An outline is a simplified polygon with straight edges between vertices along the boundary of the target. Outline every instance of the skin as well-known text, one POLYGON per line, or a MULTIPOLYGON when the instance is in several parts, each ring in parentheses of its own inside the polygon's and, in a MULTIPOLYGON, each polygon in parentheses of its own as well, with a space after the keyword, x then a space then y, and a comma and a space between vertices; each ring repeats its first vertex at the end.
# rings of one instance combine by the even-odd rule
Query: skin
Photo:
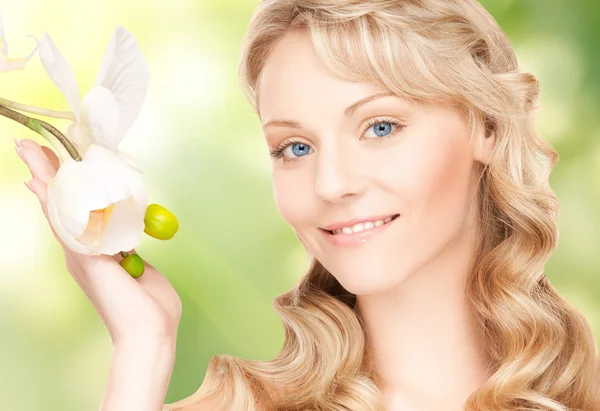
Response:
POLYGON ((294 32, 286 35, 274 48, 268 58, 258 82, 259 115, 268 147, 272 150, 291 140, 300 143, 286 148, 282 155, 290 161, 272 159, 273 192, 277 208, 309 252, 325 266, 347 290, 357 295, 357 310, 364 320, 370 340, 369 350, 383 378, 381 386, 389 410, 460 410, 469 394, 490 378, 485 367, 485 353, 474 333, 464 294, 465 281, 476 238, 478 163, 488 163, 496 138, 480 130, 470 140, 465 119, 449 106, 419 106, 394 96, 379 98, 362 105, 349 118, 344 115, 345 108, 364 98, 385 91, 371 84, 349 82, 337 77, 321 63, 306 32, 294 32), (397 214, 401 215, 382 235, 356 247, 338 247, 328 242, 319 228, 356 217, 397 214), (298 122, 300 127, 266 124, 277 119, 298 122), (381 119, 378 123, 366 128, 372 119, 381 119), (389 120, 400 122, 400 129, 391 124, 389 120))

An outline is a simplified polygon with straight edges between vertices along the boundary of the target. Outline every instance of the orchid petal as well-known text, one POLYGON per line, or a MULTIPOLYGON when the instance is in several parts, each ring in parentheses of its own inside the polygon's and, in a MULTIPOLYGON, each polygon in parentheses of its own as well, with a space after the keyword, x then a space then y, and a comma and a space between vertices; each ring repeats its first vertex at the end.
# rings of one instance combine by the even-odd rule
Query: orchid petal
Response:
POLYGON ((117 102, 110 90, 102 86, 94 86, 84 97, 82 103, 80 129, 80 133, 86 134, 85 138, 91 140, 92 143, 100 145, 114 152, 118 152, 118 144, 120 140, 116 138, 120 118, 119 107, 117 102))
POLYGON ((141 110, 148 86, 149 80, 149 69, 141 50, 132 34, 119 25, 113 35, 104 54, 96 80, 94 85, 101 85, 111 90, 118 103, 120 110, 119 128, 115 138, 118 143, 122 140, 141 110))
MULTIPOLYGON (((103 147, 93 143, 88 150, 82 162, 86 166, 82 171, 83 177, 86 183, 83 187, 79 187, 81 197, 85 203, 85 208, 90 211, 105 208, 114 203, 128 198, 133 194, 131 186, 139 187, 144 186, 140 174, 127 165, 118 155, 103 147)), ((140 201, 144 201, 143 196, 140 201)))
POLYGON ((36 42, 36 46, 32 52, 26 57, 24 58, 28 61, 33 57, 39 48, 39 45, 40 43, 36 37, 32 35, 27 35, 24 37, 32 37, 36 42))
POLYGON ((87 253, 94 252, 100 254, 115 254, 120 251, 135 248, 139 243, 143 232, 145 211, 147 207, 147 194, 140 174, 127 165, 118 155, 100 145, 92 144, 87 151, 81 162, 76 162, 71 159, 64 160, 47 192, 54 203, 54 217, 53 226, 59 227, 66 238, 65 243, 76 252, 83 249, 73 242, 82 243, 88 248, 87 253), (97 212, 110 208, 107 214, 108 222, 96 236, 90 236, 90 225, 93 230, 92 212, 97 212))
POLYGON ((110 219, 100 239, 100 243, 94 250, 103 254, 115 254, 121 251, 133 249, 139 244, 144 233, 144 223, 145 209, 140 208, 132 195, 129 199, 115 203, 110 219))
POLYGON ((71 68, 54 43, 49 35, 45 33, 39 45, 39 53, 40 59, 47 73, 54 83, 60 90, 66 98, 70 106, 76 117, 79 122, 79 116, 80 94, 78 85, 74 74, 71 68))
POLYGON ((138 164, 136 158, 130 154, 120 149, 118 153, 121 158, 123 158, 132 168, 136 169, 139 172, 143 174, 143 173, 138 166, 138 164))
POLYGON ((61 165, 56 175, 50 182, 47 189, 47 207, 50 222, 58 236, 66 246, 78 253, 90 255, 99 255, 89 247, 77 241, 76 238, 84 232, 88 222, 89 212, 82 207, 77 197, 69 198, 69 190, 78 184, 81 176, 80 171, 82 164, 68 157, 61 165))
POLYGON ((81 195, 81 187, 88 186, 86 171, 86 164, 83 162, 76 161, 71 158, 67 158, 58 170, 52 181, 48 186, 48 195, 53 198, 61 217, 66 217, 67 219, 62 221, 62 226, 71 236, 76 237, 83 232, 88 222, 89 214, 89 210, 85 202, 85 198, 81 195))
POLYGON ((91 141, 86 145, 82 144, 81 140, 82 134, 76 121, 73 121, 69 126, 65 135, 70 142, 74 145, 82 159, 85 152, 91 143, 91 141))
POLYGON ((95 251, 94 251, 89 247, 81 243, 74 238, 77 238, 73 236, 64 229, 62 225, 65 217, 61 214, 59 216, 59 212, 53 197, 54 196, 48 195, 47 200, 47 208, 50 222, 56 234, 68 248, 78 253, 88 255, 100 255, 95 251))
POLYGON ((74 145, 81 157, 84 156, 87 150, 92 143, 92 139, 88 132, 84 129, 76 122, 72 122, 67 129, 66 136, 74 145))
POLYGON ((31 59, 38 49, 39 43, 35 36, 29 35, 26 37, 33 37, 36 42, 36 46, 32 52, 27 57, 23 58, 12 59, 8 57, 8 48, 5 35, 2 15, 0 12, 0 72, 4 72, 13 70, 24 69, 28 61, 31 59))
POLYGON ((24 69, 29 59, 25 58, 11 59, 0 55, 0 72, 4 72, 24 69))

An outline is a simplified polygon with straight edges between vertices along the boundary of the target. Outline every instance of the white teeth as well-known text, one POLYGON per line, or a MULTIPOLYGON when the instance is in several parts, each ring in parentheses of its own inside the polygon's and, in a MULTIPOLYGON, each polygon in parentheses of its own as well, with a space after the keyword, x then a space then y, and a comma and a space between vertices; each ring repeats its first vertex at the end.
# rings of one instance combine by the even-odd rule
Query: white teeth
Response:
POLYGON ((372 222, 371 221, 363 223, 359 223, 351 227, 345 227, 341 229, 337 229, 332 232, 335 234, 344 234, 348 235, 354 233, 359 232, 383 225, 391 221, 393 216, 391 216, 383 220, 379 220, 372 222))
POLYGON ((358 223, 352 227, 352 232, 358 232, 363 231, 365 230, 364 223, 358 223))

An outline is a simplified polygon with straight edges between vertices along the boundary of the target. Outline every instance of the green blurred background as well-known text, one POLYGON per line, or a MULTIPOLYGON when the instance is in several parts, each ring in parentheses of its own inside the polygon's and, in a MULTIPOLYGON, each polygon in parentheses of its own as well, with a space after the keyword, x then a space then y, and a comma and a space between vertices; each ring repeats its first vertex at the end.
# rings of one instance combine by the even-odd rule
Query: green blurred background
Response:
MULTIPOLYGON (((258 0, 162 1, 5 0, 1 5, 11 57, 20 56, 29 52, 34 40, 22 36, 49 33, 74 70, 82 94, 91 88, 106 46, 116 26, 121 24, 134 34, 150 65, 151 83, 143 110, 121 147, 136 156, 148 186, 150 201, 165 205, 177 215, 182 226, 176 238, 164 243, 146 236, 137 250, 171 280, 183 300, 184 312, 179 332, 177 360, 165 402, 173 402, 190 395, 200 386, 210 357, 221 352, 250 359, 272 359, 283 343, 283 329, 271 305, 272 299, 292 287, 307 267, 304 249, 275 208, 270 185, 270 161, 259 123, 238 85, 237 70, 241 39, 258 0)), ((109 371, 112 346, 103 324, 65 268, 62 253, 45 222, 36 198, 22 184, 31 176, 14 151, 12 138, 31 138, 44 145, 44 139, 7 119, 0 118, 0 211, 3 233, 0 239, 0 382, 3 410, 98 410, 109 371)), ((583 313, 600 336, 600 240, 600 77, 596 70, 600 63, 600 4, 595 0, 487 0, 483 2, 512 40, 524 70, 534 72, 542 81, 541 105, 537 124, 542 135, 558 150, 561 158, 550 179, 562 205, 559 246, 545 272, 559 291, 583 313)), ((36 55, 25 71, 0 74, 0 97, 57 110, 70 110, 64 97, 46 75, 36 55)), ((67 121, 56 120, 51 122, 66 132, 67 121)))

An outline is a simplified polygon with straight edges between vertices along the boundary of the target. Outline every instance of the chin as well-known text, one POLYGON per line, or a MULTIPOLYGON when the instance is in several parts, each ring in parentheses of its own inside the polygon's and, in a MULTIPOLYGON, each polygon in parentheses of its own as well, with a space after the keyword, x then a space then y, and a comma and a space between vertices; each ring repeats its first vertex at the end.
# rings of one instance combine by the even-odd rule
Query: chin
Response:
POLYGON ((340 260, 334 261, 321 261, 321 263, 337 280, 348 292, 358 296, 373 295, 387 292, 397 287, 404 282, 406 278, 412 270, 406 258, 391 259, 385 259, 378 255, 369 258, 359 255, 340 260))
POLYGON ((338 281, 347 291, 355 295, 360 296, 374 295, 384 293, 398 286, 403 280, 396 278, 392 279, 385 275, 373 275, 373 273, 359 273, 351 275, 344 275, 336 277, 338 281))

